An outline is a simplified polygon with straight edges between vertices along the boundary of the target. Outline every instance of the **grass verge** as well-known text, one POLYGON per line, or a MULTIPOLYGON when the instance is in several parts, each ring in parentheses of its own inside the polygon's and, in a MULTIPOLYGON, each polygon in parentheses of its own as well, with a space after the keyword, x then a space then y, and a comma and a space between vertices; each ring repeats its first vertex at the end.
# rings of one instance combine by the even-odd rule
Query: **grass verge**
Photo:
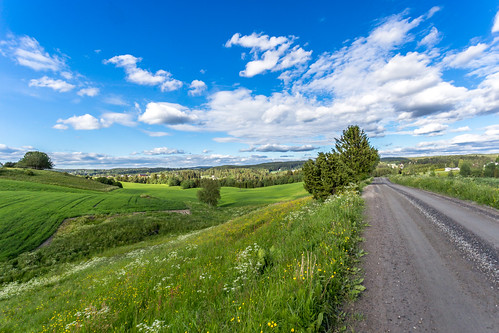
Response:
POLYGON ((499 191, 498 182, 493 179, 487 180, 459 177, 449 178, 425 176, 404 176, 398 175, 390 177, 391 181, 398 184, 414 187, 447 195, 453 197, 465 200, 470 200, 481 204, 490 206, 499 209, 499 191))

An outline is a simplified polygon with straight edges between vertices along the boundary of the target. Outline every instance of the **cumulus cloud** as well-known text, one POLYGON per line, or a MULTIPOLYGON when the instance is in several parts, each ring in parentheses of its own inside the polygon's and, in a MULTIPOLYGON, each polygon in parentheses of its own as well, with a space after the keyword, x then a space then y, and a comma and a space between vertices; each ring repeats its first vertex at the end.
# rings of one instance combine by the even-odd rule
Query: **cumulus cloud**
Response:
POLYGON ((36 71, 51 71, 56 72, 61 70, 66 66, 64 60, 60 57, 56 55, 52 55, 45 51, 45 50, 36 39, 28 36, 16 37, 11 35, 9 40, 1 41, 0 46, 1 53, 11 58, 20 65, 31 68, 36 71))
POLYGON ((142 152, 142 154, 149 155, 167 155, 180 154, 184 154, 186 153, 182 150, 169 148, 167 147, 158 147, 160 148, 155 148, 151 150, 146 150, 142 152))
POLYGON ((173 103, 161 102, 151 102, 147 104, 145 112, 139 116, 138 120, 145 123, 153 125, 161 124, 166 125, 176 125, 188 123, 195 121, 196 117, 190 114, 189 109, 185 107, 178 104, 173 103))
POLYGON ((309 61, 311 57, 312 51, 306 51, 298 45, 291 47, 297 37, 292 36, 288 37, 281 36, 277 37, 253 33, 250 35, 243 36, 237 32, 225 43, 225 47, 240 46, 251 49, 250 52, 253 56, 253 60, 247 63, 245 69, 238 74, 244 77, 251 77, 269 71, 279 71, 298 66, 309 61))
MULTIPOLYGON (((246 88, 218 91, 208 96, 208 102, 199 109, 190 109, 176 105, 173 111, 183 122, 181 130, 203 129, 209 131, 226 133, 227 137, 214 138, 218 142, 242 142, 253 146, 243 151, 253 151, 265 145, 278 145, 282 142, 332 141, 348 125, 357 124, 366 130, 370 137, 384 136, 387 127, 396 124, 408 134, 431 136, 454 132, 451 123, 471 117, 498 112, 499 108, 499 58, 497 41, 475 43, 474 47, 443 52, 434 46, 442 37, 437 28, 426 20, 440 9, 434 8, 424 15, 413 18, 404 13, 384 19, 366 35, 345 43, 344 47, 336 51, 323 53, 310 63, 305 63, 294 69, 281 74, 281 78, 289 80, 290 88, 267 95, 259 94, 246 88), (443 78, 445 71, 466 64, 471 73, 483 74, 483 81, 474 87, 465 88, 443 78), (410 45, 425 46, 417 51, 410 45), (189 121, 185 118, 196 117, 196 122, 189 121)), ((226 43, 226 47, 239 46, 249 48, 253 64, 248 63, 244 75, 261 73, 278 69, 288 55, 292 65, 291 52, 301 50, 292 45, 295 37, 271 37, 261 34, 253 34, 246 36, 236 34, 226 43)), ((150 119, 158 119, 163 112, 158 113, 150 119)), ((153 123, 169 123, 165 119, 153 123)))
POLYGON ((170 73, 164 70, 159 70, 154 73, 147 70, 142 69, 137 66, 138 63, 142 61, 142 58, 138 58, 129 54, 116 56, 104 61, 105 64, 113 64, 117 67, 122 67, 127 75, 127 81, 141 85, 160 86, 161 91, 165 92, 179 89, 183 84, 181 81, 174 79, 170 73))
POLYGON ((69 83, 63 80, 50 78, 46 76, 41 77, 43 78, 38 79, 34 79, 30 80, 29 85, 31 87, 43 87, 50 88, 56 91, 61 92, 67 92, 75 88, 75 85, 69 83))
POLYGON ((76 130, 91 130, 100 129, 102 126, 98 119, 89 114, 86 114, 81 116, 74 116, 67 119, 58 119, 56 125, 54 125, 54 128, 59 129, 68 129, 68 125, 72 126, 76 130))
POLYGON ((84 88, 79 90, 77 94, 80 96, 86 96, 93 97, 98 95, 99 93, 99 89, 94 87, 90 87, 88 88, 84 88))
POLYGON ((207 88, 206 84, 203 81, 199 80, 193 80, 190 85, 189 88, 189 95, 194 96, 202 94, 207 88))
POLYGON ((69 128, 69 126, 76 130, 95 130, 109 127, 115 123, 125 126, 135 126, 134 116, 130 114, 126 113, 119 113, 107 112, 102 115, 100 119, 88 114, 80 116, 73 116, 67 119, 58 119, 56 124, 53 127, 54 129, 65 130, 69 128))

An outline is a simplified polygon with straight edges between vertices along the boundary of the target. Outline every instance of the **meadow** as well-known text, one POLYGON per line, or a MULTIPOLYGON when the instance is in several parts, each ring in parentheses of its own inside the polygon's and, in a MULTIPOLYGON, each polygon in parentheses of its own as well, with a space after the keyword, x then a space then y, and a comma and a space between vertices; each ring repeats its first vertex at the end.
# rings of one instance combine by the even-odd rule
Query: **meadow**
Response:
POLYGON ((426 175, 408 176, 397 175, 389 177, 392 182, 399 184, 418 188, 435 192, 465 200, 469 200, 481 204, 490 206, 499 209, 499 179, 493 178, 485 178, 463 177, 457 176, 453 177, 431 176, 426 175))
MULTIPOLYGON (((196 202, 196 189, 183 190, 179 187, 169 187, 165 185, 150 185, 125 183, 124 188, 120 189, 83 178, 55 172, 30 170, 34 175, 27 174, 24 170, 8 169, 1 169, 0 174, 0 260, 11 259, 24 252, 34 250, 55 232, 61 223, 67 218, 89 215, 99 215, 122 214, 136 212, 177 210, 187 209, 190 202, 196 202)), ((220 206, 227 207, 257 205, 291 199, 306 195, 301 183, 278 186, 270 190, 262 188, 255 191, 232 188, 223 188, 220 206)))
POLYGON ((0 327, 2 331, 23 332, 29 331, 56 332, 159 332, 163 331, 214 332, 228 331, 247 332, 294 332, 327 330, 337 327, 341 317, 340 306, 346 297, 355 297, 363 288, 353 266, 361 254, 357 246, 360 239, 362 201, 356 193, 346 193, 322 203, 313 202, 309 197, 265 206, 249 212, 240 207, 236 217, 225 223, 180 235, 166 235, 117 250, 113 249, 80 263, 66 264, 63 270, 22 282, 5 283, 0 290, 0 327))

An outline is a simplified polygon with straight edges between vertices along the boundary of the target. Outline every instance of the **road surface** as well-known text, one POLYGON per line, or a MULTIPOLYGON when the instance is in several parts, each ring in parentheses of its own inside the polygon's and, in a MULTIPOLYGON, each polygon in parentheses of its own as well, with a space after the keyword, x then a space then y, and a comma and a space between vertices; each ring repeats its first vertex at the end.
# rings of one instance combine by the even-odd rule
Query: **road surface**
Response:
POLYGON ((351 315, 351 327, 358 332, 499 332, 499 211, 423 191, 394 184, 385 179, 379 178, 364 190, 367 219, 370 226, 366 228, 362 245, 367 254, 363 259, 362 265, 365 275, 364 285, 367 289, 348 311, 351 315))

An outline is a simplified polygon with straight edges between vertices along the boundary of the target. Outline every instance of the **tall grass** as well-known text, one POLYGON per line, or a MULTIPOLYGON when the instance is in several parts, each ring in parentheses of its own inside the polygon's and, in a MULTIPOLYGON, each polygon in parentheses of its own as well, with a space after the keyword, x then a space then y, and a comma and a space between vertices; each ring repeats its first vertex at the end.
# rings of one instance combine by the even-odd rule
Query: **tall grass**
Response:
POLYGON ((160 242, 144 244, 144 248, 112 257, 98 258, 80 265, 68 266, 67 271, 56 275, 47 275, 24 284, 6 284, 0 292, 0 330, 16 332, 36 331, 105 332, 157 332, 161 331, 182 332, 301 332, 333 329, 337 323, 339 307, 343 299, 360 291, 352 264, 360 254, 357 248, 361 226, 362 200, 356 195, 348 193, 319 204, 312 202, 308 198, 272 205, 235 219, 227 223, 173 239, 169 237, 160 242))
POLYGON ((499 182, 492 180, 486 180, 474 178, 452 177, 454 178, 423 176, 404 176, 399 175, 390 177, 391 181, 399 184, 414 187, 439 193, 465 200, 469 200, 499 209, 499 182))

